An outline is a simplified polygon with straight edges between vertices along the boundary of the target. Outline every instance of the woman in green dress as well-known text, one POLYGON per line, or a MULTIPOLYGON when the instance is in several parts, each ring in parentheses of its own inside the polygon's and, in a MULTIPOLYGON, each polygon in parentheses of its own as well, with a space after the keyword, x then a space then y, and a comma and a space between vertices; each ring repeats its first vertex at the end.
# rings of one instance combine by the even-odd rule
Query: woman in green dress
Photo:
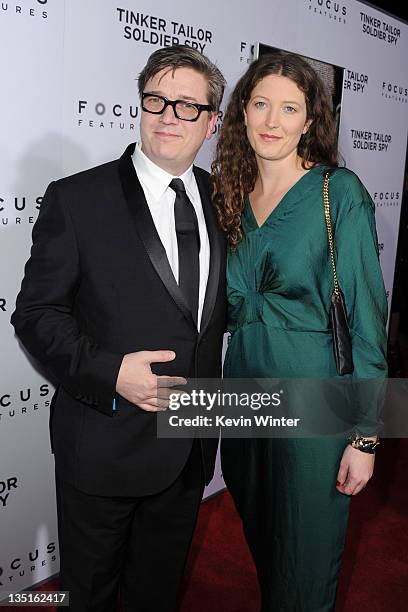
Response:
MULTIPOLYGON (((335 169, 330 178, 330 199, 338 277, 345 300, 352 344, 353 372, 349 379, 380 379, 386 376, 386 324, 387 302, 379 263, 373 201, 355 173, 338 166, 335 127, 330 105, 325 96, 323 85, 313 68, 297 55, 278 51, 254 61, 234 89, 224 119, 212 175, 215 203, 221 225, 229 238, 228 279, 229 325, 231 336, 224 367, 226 378, 306 378, 329 379, 338 377, 333 351, 333 336, 329 321, 333 280, 323 208, 323 175, 328 168, 335 169)), ((361 430, 352 446, 347 439, 337 437, 222 440, 222 471, 243 522, 244 531, 257 568, 262 598, 262 612, 328 612, 333 610, 348 518, 350 496, 358 493, 370 479, 374 465, 375 431, 361 430)), ((363 411, 376 413, 376 406, 363 406, 363 411)))

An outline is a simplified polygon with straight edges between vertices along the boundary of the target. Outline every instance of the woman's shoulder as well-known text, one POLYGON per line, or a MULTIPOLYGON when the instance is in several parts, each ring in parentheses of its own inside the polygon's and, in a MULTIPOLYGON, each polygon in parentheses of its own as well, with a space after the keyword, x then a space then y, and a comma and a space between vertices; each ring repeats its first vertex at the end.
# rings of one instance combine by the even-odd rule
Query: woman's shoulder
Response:
POLYGON ((358 188, 363 185, 360 179, 357 174, 348 168, 339 166, 339 167, 330 170, 330 181, 331 183, 340 185, 344 187, 358 188))
POLYGON ((341 207, 346 210, 358 205, 374 209, 375 207, 371 197, 363 183, 356 173, 349 169, 344 167, 339 167, 332 171, 329 182, 329 196, 341 204, 341 207))

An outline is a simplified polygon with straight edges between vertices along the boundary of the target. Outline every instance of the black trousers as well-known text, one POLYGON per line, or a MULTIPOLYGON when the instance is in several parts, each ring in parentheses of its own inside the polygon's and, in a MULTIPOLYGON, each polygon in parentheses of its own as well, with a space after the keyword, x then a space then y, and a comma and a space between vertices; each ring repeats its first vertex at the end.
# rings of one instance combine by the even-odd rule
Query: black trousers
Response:
POLYGON ((57 478, 57 498, 60 556, 61 560, 60 589, 70 591, 70 609, 75 612, 115 612, 120 590, 123 612, 173 612, 177 609, 180 586, 203 492, 204 482, 199 441, 195 441, 189 458, 180 475, 172 485, 160 493, 144 497, 103 497, 86 494, 57 478))

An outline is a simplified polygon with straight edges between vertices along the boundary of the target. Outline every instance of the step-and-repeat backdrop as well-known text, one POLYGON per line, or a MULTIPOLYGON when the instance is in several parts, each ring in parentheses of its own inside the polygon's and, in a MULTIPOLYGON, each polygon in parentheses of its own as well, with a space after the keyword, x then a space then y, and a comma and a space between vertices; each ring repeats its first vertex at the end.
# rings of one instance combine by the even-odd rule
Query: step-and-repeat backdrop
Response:
MULTIPOLYGON (((26 588, 59 571, 52 458, 48 438, 48 413, 53 387, 19 346, 9 322, 30 246, 32 228, 38 213, 42 196, 49 181, 120 156, 127 144, 137 139, 140 110, 136 78, 150 53, 159 47, 183 42, 200 50, 217 63, 229 81, 226 98, 232 86, 247 67, 259 42, 299 53, 344 68, 344 75, 339 144, 345 163, 362 177, 376 204, 381 260, 387 291, 391 297, 406 148, 408 115, 408 80, 405 61, 408 56, 408 25, 355 0, 254 0, 241 6, 228 0, 208 0, 202 3, 188 3, 182 0, 165 3, 158 0, 7 0, 0 2, 0 232, 0 591, 26 588)), ((198 163, 208 168, 222 117, 222 112, 213 137, 200 153, 198 163)), ((206 492, 210 495, 223 485, 219 465, 215 479, 206 492)))

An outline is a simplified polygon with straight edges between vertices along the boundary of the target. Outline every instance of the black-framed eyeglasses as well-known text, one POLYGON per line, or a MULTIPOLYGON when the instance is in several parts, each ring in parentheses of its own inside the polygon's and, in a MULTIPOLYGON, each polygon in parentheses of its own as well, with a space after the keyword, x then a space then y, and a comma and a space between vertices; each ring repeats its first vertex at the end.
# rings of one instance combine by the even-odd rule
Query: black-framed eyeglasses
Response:
POLYGON ((157 114, 162 114, 167 106, 172 106, 175 117, 184 121, 197 121, 202 111, 214 112, 212 106, 200 104, 186 100, 170 100, 163 96, 147 92, 142 92, 142 109, 148 113, 157 114))

